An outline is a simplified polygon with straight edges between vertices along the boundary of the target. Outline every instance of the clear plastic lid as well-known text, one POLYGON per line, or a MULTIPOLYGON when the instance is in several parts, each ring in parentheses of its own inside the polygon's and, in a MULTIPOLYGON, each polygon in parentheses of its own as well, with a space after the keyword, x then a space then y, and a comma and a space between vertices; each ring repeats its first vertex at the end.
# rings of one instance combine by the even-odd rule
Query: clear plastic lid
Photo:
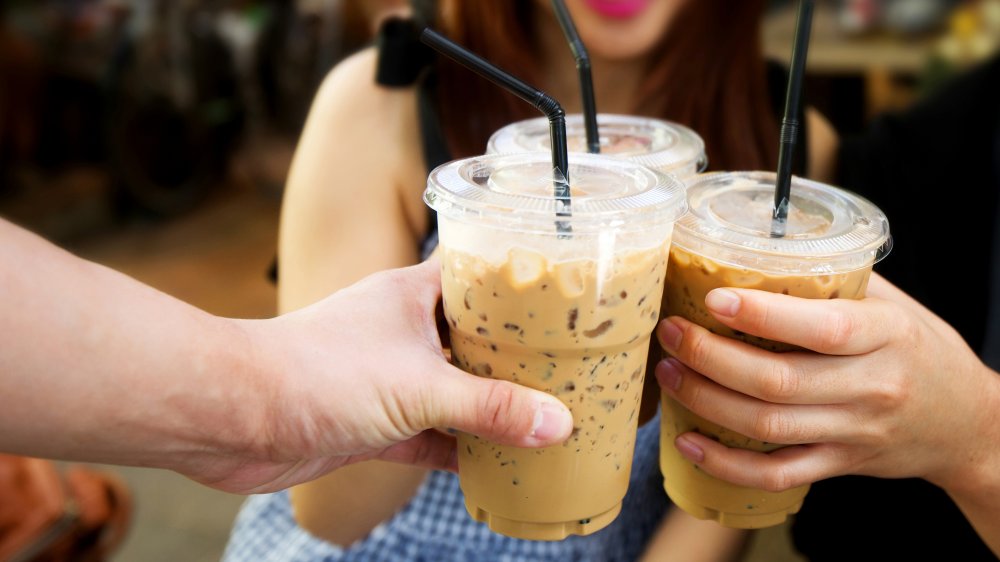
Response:
POLYGON ((723 263, 769 273, 799 275, 846 272, 871 266, 889 254, 892 245, 887 217, 868 200, 846 190, 793 176, 786 235, 780 239, 771 237, 771 217, 776 176, 773 172, 727 172, 700 175, 688 182, 689 213, 676 222, 673 243, 687 250, 723 263))
POLYGON ((626 231, 647 228, 650 223, 671 223, 684 214, 687 207, 683 184, 672 176, 655 172, 635 163, 600 155, 571 154, 569 159, 570 199, 569 216, 556 216, 567 209, 555 195, 551 155, 547 151, 530 153, 486 155, 447 163, 431 172, 424 196, 425 202, 443 217, 524 232, 553 233, 556 220, 569 224, 574 234, 599 232, 610 227, 626 231))
MULTIPOLYGON (((689 128, 675 123, 652 118, 607 114, 597 114, 601 154, 624 158, 661 171, 675 172, 688 170, 691 174, 704 170, 708 163, 704 143, 699 135, 689 128)), ((548 120, 543 117, 513 123, 502 128, 493 134, 488 142, 487 153, 514 153, 534 151, 548 151, 550 145, 548 120)), ((586 133, 582 114, 573 114, 566 117, 568 151, 587 153, 586 133)))

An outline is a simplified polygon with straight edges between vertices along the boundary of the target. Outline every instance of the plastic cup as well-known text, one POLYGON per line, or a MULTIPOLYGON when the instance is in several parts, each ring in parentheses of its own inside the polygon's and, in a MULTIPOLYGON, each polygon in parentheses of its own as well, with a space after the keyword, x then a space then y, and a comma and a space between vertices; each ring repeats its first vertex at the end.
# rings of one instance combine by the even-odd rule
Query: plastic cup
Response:
MULTIPOLYGON (((683 179, 704 170, 707 165, 704 143, 700 136, 688 127, 662 120, 643 117, 607 114, 597 114, 600 138, 601 154, 623 158, 661 172, 671 173, 683 179)), ((496 131, 488 141, 487 154, 516 153, 547 150, 549 143, 549 125, 545 118, 537 118, 513 123, 496 131)), ((572 153, 587 153, 586 131, 582 114, 573 114, 566 117, 568 150, 572 153)))
POLYGON ((498 533, 523 539, 560 540, 571 534, 587 535, 607 526, 617 515, 628 486, 647 347, 658 316, 673 222, 687 210, 683 187, 678 180, 623 160, 593 155, 571 155, 572 216, 557 218, 571 226, 572 234, 558 231, 555 225, 560 207, 552 192, 552 165, 547 152, 476 157, 446 164, 431 172, 424 198, 438 214, 444 310, 450 330, 453 362, 463 370, 479 376, 511 381, 556 395, 574 414, 574 433, 562 444, 536 450, 501 446, 472 435, 458 434, 459 475, 468 513, 498 533))
MULTIPOLYGON (((892 248, 888 222, 884 214, 870 202, 844 189, 793 177, 786 237, 772 238, 770 233, 775 174, 760 171, 704 174, 688 184, 689 213, 677 222, 670 254, 662 315, 678 315, 719 334, 774 351, 790 351, 793 346, 735 332, 714 319, 704 306, 706 294, 717 287, 751 288, 809 298, 864 298, 872 267, 892 248)), ((729 446, 770 452, 782 446, 754 440, 696 416, 663 392, 660 461, 666 491, 674 503, 700 519, 713 519, 728 527, 759 528, 777 525, 799 510, 809 486, 776 493, 739 486, 709 476, 679 454, 673 443, 678 434, 694 430, 729 446)))

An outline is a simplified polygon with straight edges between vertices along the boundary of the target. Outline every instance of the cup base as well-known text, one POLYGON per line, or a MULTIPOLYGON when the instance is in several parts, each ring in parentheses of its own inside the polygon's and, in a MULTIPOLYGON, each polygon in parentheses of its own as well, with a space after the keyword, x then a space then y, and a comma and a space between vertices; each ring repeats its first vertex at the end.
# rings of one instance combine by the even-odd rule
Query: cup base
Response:
POLYGON ((605 512, 585 519, 560 522, 532 522, 509 519, 493 514, 475 506, 466 501, 465 505, 469 514, 477 521, 486 523, 491 530, 497 533, 514 538, 530 540, 551 541, 556 541, 564 539, 570 535, 588 535, 600 530, 610 524, 619 515, 621 508, 621 503, 616 504, 613 508, 605 512))
POLYGON ((786 521, 789 515, 797 513, 803 505, 801 501, 790 507, 776 512, 751 514, 724 512, 701 505, 665 488, 668 496, 673 503, 689 514, 699 519, 706 520, 713 520, 725 527, 744 529, 758 529, 780 525, 786 521))

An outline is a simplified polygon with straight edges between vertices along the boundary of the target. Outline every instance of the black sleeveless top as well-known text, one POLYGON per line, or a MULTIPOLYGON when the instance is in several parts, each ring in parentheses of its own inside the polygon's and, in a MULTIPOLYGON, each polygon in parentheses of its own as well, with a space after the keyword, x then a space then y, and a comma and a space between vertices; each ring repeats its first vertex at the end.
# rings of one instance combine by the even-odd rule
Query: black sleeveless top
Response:
MULTIPOLYGON (((905 113, 885 116, 872 123, 864 134, 843 140, 839 153, 839 184, 867 196, 889 216, 895 249, 875 269, 952 325, 994 370, 998 370, 1000 303, 1000 131, 1000 55, 956 80, 905 113)), ((796 547, 813 561, 918 560, 969 562, 997 560, 944 491, 921 479, 887 480, 853 475, 815 483, 794 523, 793 536, 796 547)))

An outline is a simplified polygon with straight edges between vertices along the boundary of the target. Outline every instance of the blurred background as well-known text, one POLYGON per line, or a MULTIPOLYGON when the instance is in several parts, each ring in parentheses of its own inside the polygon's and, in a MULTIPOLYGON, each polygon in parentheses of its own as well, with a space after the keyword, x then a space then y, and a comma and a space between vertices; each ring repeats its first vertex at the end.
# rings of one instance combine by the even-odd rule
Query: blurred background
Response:
MULTIPOLYGON (((275 291, 265 275, 274 257, 281 190, 297 138, 316 87, 328 70, 346 55, 367 45, 382 16, 406 10, 406 0, 193 1, 185 0, 0 0, 0 216, 26 227, 88 259, 103 263, 217 315, 267 318, 275 313, 275 291)), ((908 106, 954 74, 994 54, 1000 45, 1000 0, 819 0, 809 58, 806 100, 826 115, 842 134, 860 131, 874 115, 908 106)), ((115 559, 132 561, 218 560, 241 498, 207 490, 173 474, 150 469, 110 469, 124 476, 134 490, 137 512, 127 542, 115 559)), ((774 0, 762 29, 765 52, 783 62, 790 57, 796 2, 774 0)), ((783 527, 756 538, 750 560, 797 560, 788 550, 783 527)))

